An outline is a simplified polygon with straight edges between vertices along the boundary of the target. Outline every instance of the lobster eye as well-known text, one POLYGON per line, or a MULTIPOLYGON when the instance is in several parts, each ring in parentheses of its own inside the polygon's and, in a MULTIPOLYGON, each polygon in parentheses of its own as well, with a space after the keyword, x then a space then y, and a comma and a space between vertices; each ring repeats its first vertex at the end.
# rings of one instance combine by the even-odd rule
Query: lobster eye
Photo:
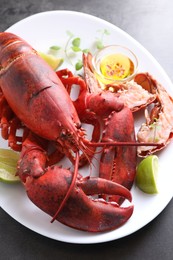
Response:
POLYGON ((64 129, 61 131, 60 138, 64 139, 68 139, 67 138, 66 130, 64 129))
POLYGON ((81 128, 81 123, 76 123, 76 128, 79 129, 81 128))

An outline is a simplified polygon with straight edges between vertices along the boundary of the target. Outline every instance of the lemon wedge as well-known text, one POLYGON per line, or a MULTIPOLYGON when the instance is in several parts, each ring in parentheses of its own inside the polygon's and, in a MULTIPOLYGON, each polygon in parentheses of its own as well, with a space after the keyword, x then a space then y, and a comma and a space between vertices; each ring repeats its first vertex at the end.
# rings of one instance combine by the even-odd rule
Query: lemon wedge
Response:
POLYGON ((16 176, 17 163, 19 159, 19 154, 11 150, 5 149, 0 149, 0 181, 4 182, 9 183, 19 182, 20 180, 18 176, 16 176))
POLYGON ((155 155, 151 155, 146 158, 142 160, 139 164, 137 168, 136 179, 136 185, 144 192, 149 194, 153 194, 158 193, 157 184, 158 166, 158 157, 155 155))
POLYGON ((56 57, 50 54, 42 53, 44 52, 38 52, 39 55, 50 65, 53 70, 55 70, 62 64, 63 60, 62 58, 56 57))

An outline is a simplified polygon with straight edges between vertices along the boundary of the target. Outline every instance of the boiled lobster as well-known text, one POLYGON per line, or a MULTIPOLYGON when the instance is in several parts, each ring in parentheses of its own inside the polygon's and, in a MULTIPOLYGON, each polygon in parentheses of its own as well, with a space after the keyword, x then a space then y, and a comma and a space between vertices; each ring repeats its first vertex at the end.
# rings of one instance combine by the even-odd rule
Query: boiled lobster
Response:
MULTIPOLYGON (((67 225, 77 229, 95 232, 115 229, 127 221, 133 213, 133 206, 131 205, 125 208, 121 207, 116 202, 92 197, 90 195, 119 196, 131 201, 131 195, 129 190, 133 183, 136 164, 136 143, 134 135, 134 124, 131 112, 118 97, 109 92, 93 93, 89 90, 84 80, 79 77, 75 77, 67 70, 55 73, 40 57, 34 49, 21 38, 11 33, 3 32, 0 35, 0 80, 1 94, 0 99, 2 136, 7 139, 12 149, 21 151, 20 159, 18 165, 18 174, 25 188, 29 198, 40 208, 53 217, 52 221, 56 219, 67 225), (121 162, 122 171, 120 175, 124 175, 118 184, 109 180, 89 176, 83 178, 78 171, 78 165, 84 165, 87 161, 90 162, 95 154, 95 150, 98 146, 103 147, 103 153, 107 155, 106 150, 114 146, 118 150, 110 157, 106 157, 107 165, 119 156, 118 146, 127 151, 117 163, 121 162), (65 155, 70 159, 74 166, 73 170, 65 169, 53 164, 61 159, 65 155), (81 126, 81 121, 94 125, 91 141, 87 139, 85 130, 81 126), (80 85, 80 92, 78 97, 73 103, 69 94, 74 83, 80 85), (121 125, 131 126, 129 132, 122 132, 119 126, 121 120, 121 125), (20 127, 24 130, 22 136, 17 136, 17 131, 20 127), (124 113, 128 115, 128 121, 120 116, 124 113), (127 188, 123 186, 125 180, 128 175, 127 188), (133 164, 123 162, 131 160, 133 164), (133 149, 133 156, 128 149, 133 149), (102 141, 100 139, 103 128, 103 134, 102 141)), ((105 158, 101 163, 105 165, 105 158)), ((117 202, 121 201, 118 197, 117 202)))
POLYGON ((157 151, 159 151, 166 147, 170 142, 173 137, 173 99, 161 84, 148 73, 139 73, 134 79, 135 82, 139 84, 145 89, 149 92, 155 95, 156 97, 154 104, 150 107, 146 107, 145 111, 145 115, 146 121, 141 126, 137 134, 137 137, 140 142, 154 142, 158 144, 158 146, 142 147, 138 147, 138 156, 144 157, 157 151))
MULTIPOLYGON (((130 190, 134 181, 136 170, 136 163, 137 159, 136 154, 136 146, 139 145, 135 142, 134 119, 131 110, 126 106, 121 107, 122 103, 116 103, 116 100, 120 100, 112 93, 108 92, 98 92, 100 89, 94 89, 95 84, 89 85, 84 82, 80 83, 78 82, 82 80, 78 77, 74 77, 68 70, 58 72, 58 74, 70 95, 72 83, 80 84, 80 90, 78 99, 74 103, 81 121, 87 123, 94 125, 94 135, 93 141, 97 141, 99 140, 101 128, 103 129, 101 139, 102 143, 112 143, 117 142, 118 146, 111 146, 103 148, 102 155, 100 161, 99 177, 106 179, 111 180, 124 186, 130 190), (113 130, 112 126, 116 126, 113 130)), ((103 198, 110 201, 118 202, 118 205, 122 203, 124 199, 118 196, 110 196, 104 195, 103 198)))
POLYGON ((95 76, 92 63, 92 55, 91 53, 84 55, 83 54, 84 72, 85 79, 89 88, 93 91, 97 93, 104 91, 111 91, 116 97, 119 96, 119 98, 133 113, 143 108, 144 108, 145 114, 146 122, 142 124, 137 134, 137 141, 143 143, 155 143, 155 146, 138 146, 137 151, 137 155, 140 157, 145 157, 153 153, 161 150, 165 148, 170 142, 173 137, 173 115, 171 111, 173 110, 173 99, 164 87, 152 76, 148 72, 144 73, 141 72, 136 74, 132 80, 124 82, 113 85, 108 84, 106 85, 99 82, 95 76))

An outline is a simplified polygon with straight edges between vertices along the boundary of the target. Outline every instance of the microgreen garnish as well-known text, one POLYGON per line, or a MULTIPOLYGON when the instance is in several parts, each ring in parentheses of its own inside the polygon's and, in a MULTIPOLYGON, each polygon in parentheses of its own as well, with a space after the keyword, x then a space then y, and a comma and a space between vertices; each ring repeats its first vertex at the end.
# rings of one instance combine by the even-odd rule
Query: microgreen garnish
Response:
MULTIPOLYGON (((80 49, 80 43, 81 43, 81 39, 80 38, 76 38, 72 41, 72 50, 73 48, 76 48, 78 52, 78 50, 80 51, 82 49, 80 49)), ((76 51, 76 50, 75 50, 76 51)))
POLYGON ((83 49, 82 51, 83 53, 87 53, 91 50, 87 49, 83 49))
POLYGON ((81 46, 81 39, 78 37, 74 37, 74 34, 69 31, 66 32, 68 36, 69 37, 67 41, 64 49, 65 55, 67 59, 70 63, 70 64, 74 66, 77 71, 81 69, 83 66, 82 60, 78 60, 74 65, 71 58, 76 56, 74 55, 70 55, 72 54, 81 53, 79 52, 84 53, 86 53, 90 50, 86 49, 82 49, 81 46))
POLYGON ((61 49, 61 47, 59 46, 54 46, 56 45, 52 46, 51 45, 50 50, 57 51, 61 49))
POLYGON ((98 32, 102 34, 101 35, 98 39, 97 37, 96 44, 96 48, 99 50, 103 48, 104 48, 104 42, 103 44, 104 37, 105 35, 109 35, 111 33, 106 29, 102 30, 98 30, 98 32))
MULTIPOLYGON (((81 39, 79 37, 75 37, 72 41, 72 39, 74 36, 71 32, 70 35, 68 30, 69 39, 66 45, 65 51, 66 55, 66 56, 72 65, 72 62, 68 54, 69 48, 72 52, 77 53, 78 51, 78 53, 82 52, 80 53, 86 53, 90 50, 88 49, 83 49, 79 46, 81 46, 81 39), (70 43, 71 41, 71 45, 70 43)), ((77 60, 79 61, 75 63, 75 68, 77 71, 81 69, 83 66, 82 60, 77 60)))
POLYGON ((77 60, 79 61, 75 64, 75 68, 77 71, 80 70, 83 66, 83 62, 81 60, 77 60))
MULTIPOLYGON (((64 53, 65 57, 65 58, 76 70, 77 71, 81 70, 83 66, 83 64, 82 60, 78 58, 78 54, 82 53, 80 54, 91 52, 90 49, 86 48, 82 48, 81 45, 82 42, 80 37, 76 37, 71 31, 67 30, 66 33, 68 37, 68 38, 64 47, 60 47, 59 45, 54 45, 49 48, 49 52, 54 55, 56 56, 59 52, 60 51, 64 53), (78 59, 77 62, 74 62, 75 57, 76 58, 78 59)), ((106 30, 108 29, 100 30, 97 32, 101 34, 99 38, 96 38, 95 47, 95 49, 102 49, 104 46, 103 42, 104 38, 105 35, 109 35, 110 34, 108 30, 106 30)))

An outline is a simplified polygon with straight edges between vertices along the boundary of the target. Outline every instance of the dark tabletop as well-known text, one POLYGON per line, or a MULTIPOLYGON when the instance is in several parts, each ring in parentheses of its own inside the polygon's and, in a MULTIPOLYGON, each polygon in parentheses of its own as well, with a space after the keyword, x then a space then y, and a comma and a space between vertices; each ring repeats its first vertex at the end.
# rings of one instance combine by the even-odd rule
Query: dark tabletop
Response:
MULTIPOLYGON (((55 241, 40 235, 30 230, 23 226, 8 215, 0 208, 0 259, 4 260, 9 259, 15 260, 20 259, 92 259, 142 259, 173 259, 173 201, 171 201, 161 214, 146 226, 135 233, 115 241, 100 244, 90 245, 79 245, 71 244, 55 241)), ((173 2, 169 0, 155 0, 151 1, 147 0, 89 0, 85 1, 79 0, 38 0, 40 1, 30 0, 0 0, 0 31, 5 31, 8 27, 26 17, 39 12, 54 10, 71 10, 84 12, 99 17, 108 21, 119 27, 128 33, 143 45, 153 55, 166 71, 171 80, 173 79, 173 2)))

